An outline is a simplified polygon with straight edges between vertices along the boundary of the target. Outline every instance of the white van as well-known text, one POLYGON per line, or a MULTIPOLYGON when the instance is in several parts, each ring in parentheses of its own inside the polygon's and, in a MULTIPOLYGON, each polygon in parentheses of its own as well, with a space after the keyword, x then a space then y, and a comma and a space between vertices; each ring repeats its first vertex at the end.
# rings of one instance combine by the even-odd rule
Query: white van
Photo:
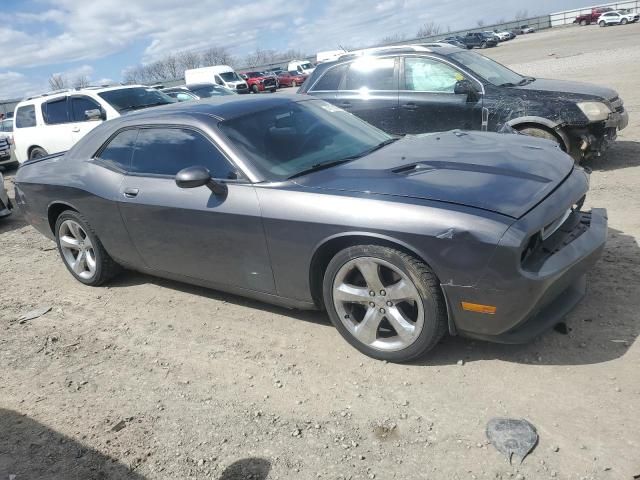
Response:
POLYGON ((212 66, 186 70, 184 73, 185 77, 185 83, 188 85, 202 83, 212 83, 223 86, 238 93, 249 93, 248 84, 229 66, 221 65, 212 66))
POLYGON ((55 91, 25 99, 17 104, 14 115, 13 140, 15 147, 15 158, 20 163, 36 158, 68 150, 81 138, 103 121, 117 117, 132 111, 154 106, 175 103, 174 99, 155 89, 139 85, 132 86, 92 87, 55 91))
POLYGON ((301 74, 305 74, 310 75, 314 70, 314 66, 309 61, 303 60, 293 60, 289 62, 287 69, 290 72, 295 71, 301 74))

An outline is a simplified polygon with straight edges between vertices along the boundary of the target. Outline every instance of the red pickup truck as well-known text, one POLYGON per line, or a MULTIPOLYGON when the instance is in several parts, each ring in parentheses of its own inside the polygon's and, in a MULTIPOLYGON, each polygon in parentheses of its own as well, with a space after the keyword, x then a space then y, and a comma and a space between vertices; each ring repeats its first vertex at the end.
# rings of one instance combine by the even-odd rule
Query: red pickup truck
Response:
POLYGON ((262 72, 247 72, 240 74, 246 81, 249 88, 253 93, 257 93, 262 92, 268 90, 272 92, 272 93, 276 91, 277 87, 276 77, 262 72))
POLYGON ((588 25, 592 23, 597 23, 598 19, 602 13, 614 10, 612 8, 606 7, 594 7, 590 13, 577 16, 573 23, 576 23, 583 26, 588 25))

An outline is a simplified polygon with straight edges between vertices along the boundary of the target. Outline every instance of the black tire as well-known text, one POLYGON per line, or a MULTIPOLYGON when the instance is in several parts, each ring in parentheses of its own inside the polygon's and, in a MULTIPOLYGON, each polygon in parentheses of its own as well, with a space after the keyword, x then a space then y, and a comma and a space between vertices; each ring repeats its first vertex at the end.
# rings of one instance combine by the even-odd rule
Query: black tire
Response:
POLYGON ((586 20, 584 19, 580 21, 580 25, 582 26, 586 26, 588 24, 586 20))
POLYGON ((275 93, 277 89, 278 88, 274 88, 270 89, 271 94, 272 93, 275 93))
POLYGON ((621 25, 626 25, 628 22, 629 21, 625 18, 624 17, 621 21, 621 25))
POLYGON ((485 49, 487 48, 487 44, 486 42, 482 42, 480 46, 481 49, 485 49))
POLYGON ((599 24, 600 27, 604 27, 606 26, 606 22, 604 21, 600 21, 599 24))
POLYGON ((293 88, 297 87, 297 82, 294 80, 293 80, 291 85, 293 88))
POLYGON ((44 149, 40 147, 35 147, 33 148, 32 148, 29 154, 29 158, 30 160, 43 157, 48 155, 48 154, 45 149, 44 149))
POLYGON ((518 131, 523 134, 539 138, 542 138, 550 140, 554 142, 564 151, 566 151, 566 147, 561 139, 557 136, 551 132, 542 128, 532 127, 526 127, 522 128, 517 128, 518 131))
POLYGON ((437 277, 425 263, 409 254, 392 248, 376 245, 355 245, 347 248, 337 253, 329 263, 325 272, 323 282, 323 293, 324 303, 332 323, 343 337, 353 346, 361 352, 373 358, 394 362, 406 362, 416 359, 435 347, 445 334, 447 330, 447 312, 443 295, 437 277), (333 301, 333 284, 339 269, 348 262, 359 257, 374 257, 390 263, 407 275, 416 288, 422 300, 424 311, 424 323, 422 329, 416 339, 407 347, 401 350, 393 351, 384 351, 373 348, 363 343, 353 336, 340 319, 333 301))
POLYGON ((259 92, 259 88, 255 83, 251 88, 251 89, 254 94, 258 94, 259 92))
POLYGON ((86 285, 93 286, 98 286, 103 284, 112 278, 120 272, 121 268, 109 255, 104 248, 101 242, 88 222, 80 213, 72 210, 66 210, 57 217, 54 231, 56 242, 61 259, 69 271, 75 279, 86 285), (60 241, 60 226, 67 220, 72 220, 78 223, 86 233, 92 243, 96 264, 96 271, 93 277, 89 279, 82 278, 73 271, 69 264, 65 261, 60 241))

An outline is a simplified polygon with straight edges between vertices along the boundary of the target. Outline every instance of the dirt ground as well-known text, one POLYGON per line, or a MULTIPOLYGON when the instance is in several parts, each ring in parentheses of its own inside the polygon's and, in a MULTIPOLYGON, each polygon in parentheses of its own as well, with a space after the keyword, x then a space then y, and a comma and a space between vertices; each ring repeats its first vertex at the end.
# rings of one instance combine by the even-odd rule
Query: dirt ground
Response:
MULTIPOLYGON (((505 346, 448 337, 423 361, 409 365, 388 364, 364 357, 342 340, 323 314, 291 311, 229 295, 129 272, 102 288, 84 287, 68 274, 50 242, 25 223, 18 213, 0 225, 0 480, 66 479, 371 479, 631 479, 640 474, 640 313, 640 191, 640 48, 640 24, 613 28, 573 27, 526 36, 486 52, 525 74, 591 81, 618 89, 631 115, 631 123, 607 155, 588 164, 594 170, 588 205, 608 208, 611 233, 604 256, 589 275, 588 296, 567 319, 568 335, 553 331, 525 346, 505 346), (524 417, 537 427, 540 443, 522 465, 512 466, 485 440, 485 423, 495 416, 524 417), (20 324, 20 315, 41 305, 53 308, 43 316, 20 324)), ((12 171, 4 180, 12 195, 12 171)))

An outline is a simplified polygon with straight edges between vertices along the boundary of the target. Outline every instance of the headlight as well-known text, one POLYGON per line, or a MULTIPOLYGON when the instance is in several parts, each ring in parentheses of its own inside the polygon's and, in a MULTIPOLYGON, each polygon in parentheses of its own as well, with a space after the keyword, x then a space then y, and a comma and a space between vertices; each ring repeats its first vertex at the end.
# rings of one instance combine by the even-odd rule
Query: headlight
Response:
POLYGON ((588 119, 590 121, 599 121, 606 120, 611 112, 610 108, 605 104, 601 102, 581 102, 576 104, 588 119))

